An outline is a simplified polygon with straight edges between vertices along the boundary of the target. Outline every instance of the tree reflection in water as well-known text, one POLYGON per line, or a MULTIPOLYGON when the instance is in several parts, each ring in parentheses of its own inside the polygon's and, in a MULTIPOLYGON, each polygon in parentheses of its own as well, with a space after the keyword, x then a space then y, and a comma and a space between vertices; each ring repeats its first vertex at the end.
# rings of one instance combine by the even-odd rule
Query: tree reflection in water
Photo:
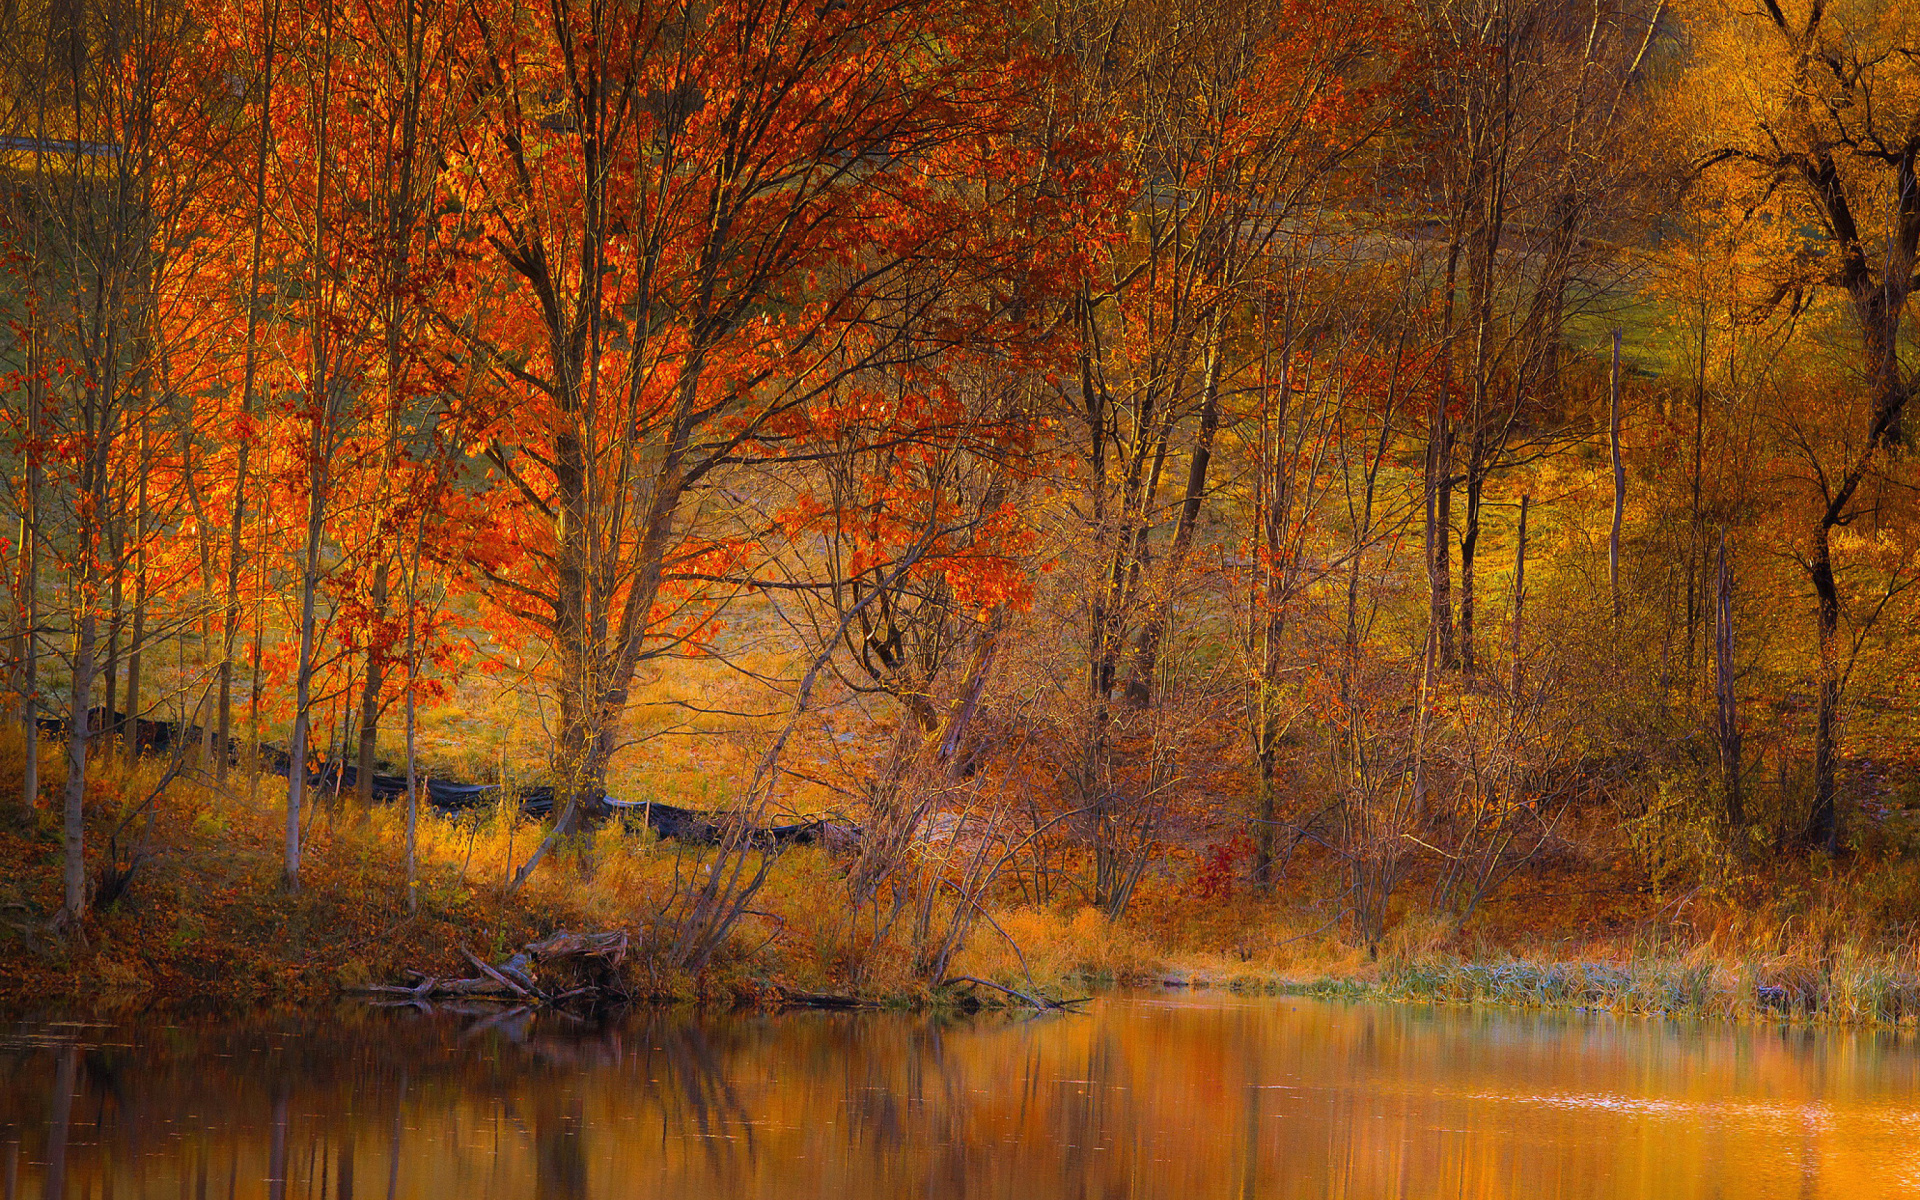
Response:
POLYGON ((0 1043, 0 1169, 5 1198, 354 1200, 360 1192, 398 1200, 804 1197, 1379 1197, 1861 1196, 1898 1193, 1920 1139, 1920 1069, 1907 1039, 1517 1014, 1158 996, 1106 998, 1084 1017, 946 1019, 889 1014, 710 1015, 648 1012, 598 1026, 528 1010, 429 1014, 345 1008, 334 1014, 177 1023, 17 1024, 0 1043))

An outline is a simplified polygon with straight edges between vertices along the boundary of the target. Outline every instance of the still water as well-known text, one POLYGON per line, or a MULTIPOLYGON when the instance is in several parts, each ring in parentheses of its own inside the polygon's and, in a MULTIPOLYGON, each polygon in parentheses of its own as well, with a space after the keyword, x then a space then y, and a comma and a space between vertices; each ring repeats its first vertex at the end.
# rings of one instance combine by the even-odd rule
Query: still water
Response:
POLYGON ((12 1023, 0 1038, 0 1168, 6 1198, 385 1200, 865 1197, 1350 1197, 1920 1197, 1920 1059, 1910 1035, 1789 1032, 1574 1015, 1350 1005, 1196 992, 1106 995, 1080 1016, 937 1019, 907 1015, 805 1013, 758 1017, 650 1013, 598 1028, 553 1017, 426 1016, 359 1009, 237 1022, 12 1023))

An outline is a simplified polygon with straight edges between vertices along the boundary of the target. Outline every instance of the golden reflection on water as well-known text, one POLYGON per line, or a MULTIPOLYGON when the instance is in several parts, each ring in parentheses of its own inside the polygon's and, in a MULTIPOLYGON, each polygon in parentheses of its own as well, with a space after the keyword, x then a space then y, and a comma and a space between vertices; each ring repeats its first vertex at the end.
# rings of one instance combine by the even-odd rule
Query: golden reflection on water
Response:
POLYGON ((75 1200, 408 1200, 771 1197, 1245 1198, 1866 1197, 1920 1196, 1920 1059, 1909 1037, 1682 1025, 1665 1022, 1157 993, 1105 997, 1079 1017, 938 1019, 887 1014, 738 1017, 648 1013, 598 1030, 553 1017, 434 1018, 368 1011, 234 1023, 17 1024, 0 1037, 0 1197, 75 1200))

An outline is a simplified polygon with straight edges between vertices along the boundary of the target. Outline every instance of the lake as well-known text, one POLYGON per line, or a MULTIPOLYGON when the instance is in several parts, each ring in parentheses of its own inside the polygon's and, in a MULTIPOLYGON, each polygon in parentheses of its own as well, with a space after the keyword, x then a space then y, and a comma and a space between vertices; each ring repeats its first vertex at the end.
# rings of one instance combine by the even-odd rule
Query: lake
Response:
POLYGON ((594 1198, 825 1197, 1091 1197, 1521 1197, 1920 1197, 1920 1060, 1911 1035, 1692 1024, 1597 1015, 1349 1004, 1171 989, 1102 995, 1077 1016, 803 1013, 757 1016, 648 1011, 595 1027, 554 1015, 432 1015, 357 1007, 238 1020, 12 1021, 0 1042, 0 1166, 6 1197, 121 1200, 594 1198))

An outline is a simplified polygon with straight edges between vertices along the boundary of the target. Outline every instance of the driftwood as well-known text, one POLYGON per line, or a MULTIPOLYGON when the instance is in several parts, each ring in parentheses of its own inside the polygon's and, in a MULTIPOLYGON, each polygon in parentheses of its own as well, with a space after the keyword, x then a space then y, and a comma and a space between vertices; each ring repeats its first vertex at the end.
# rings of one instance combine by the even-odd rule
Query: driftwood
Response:
POLYGON ((577 934, 564 931, 525 946, 526 953, 536 959, 556 959, 574 956, 599 959, 611 966, 619 966, 625 959, 630 945, 628 935, 622 931, 577 934))
POLYGON ((389 1003, 418 1004, 454 998, 500 1002, 524 1006, 596 1008, 630 998, 618 972, 631 946, 626 932, 576 933, 563 931, 527 945, 500 964, 489 964, 463 946, 455 949, 479 975, 465 978, 444 978, 411 971, 404 973, 417 982, 407 985, 370 985, 347 990, 389 1003))
POLYGON ((460 954, 472 965, 488 978, 515 994, 528 1001, 542 1001, 545 997, 510 979, 500 971, 487 964, 464 947, 458 947, 460 954))
POLYGON ((417 1000, 423 1000, 462 997, 480 999, 512 999, 512 993, 498 982, 487 978, 467 978, 447 979, 435 977, 419 976, 421 982, 412 986, 374 984, 345 989, 356 994, 417 1000))
POLYGON ((853 1010, 879 1007, 876 1002, 849 995, 803 991, 782 987, 779 991, 783 1004, 796 1007, 833 1010, 853 1010))
POLYGON ((1003 993, 1027 1004, 1040 1011, 1074 1011, 1071 1006, 1086 1002, 1087 997, 1060 1000, 1056 1000, 1040 995, 1033 995, 971 976, 951 976, 939 986, 944 987, 960 984, 983 986, 1003 993))

